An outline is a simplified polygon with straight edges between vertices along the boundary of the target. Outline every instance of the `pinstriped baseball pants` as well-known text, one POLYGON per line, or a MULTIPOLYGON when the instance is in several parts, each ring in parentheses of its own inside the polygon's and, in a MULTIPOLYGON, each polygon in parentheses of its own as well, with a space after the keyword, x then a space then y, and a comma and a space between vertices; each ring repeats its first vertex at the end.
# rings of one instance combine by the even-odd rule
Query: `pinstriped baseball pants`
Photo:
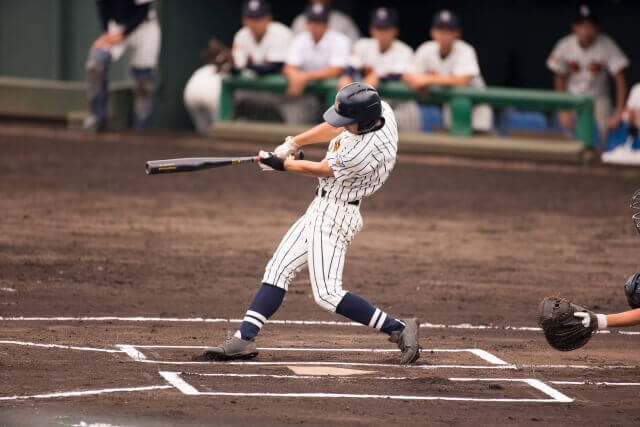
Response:
POLYGON ((296 221, 286 234, 266 267, 263 282, 288 290, 289 285, 296 275, 304 266, 308 266, 311 285, 316 303, 328 311, 335 312, 338 305, 346 293, 342 288, 342 275, 346 250, 357 233, 361 230, 363 223, 358 206, 351 205, 345 202, 327 198, 316 197, 302 217, 296 221))

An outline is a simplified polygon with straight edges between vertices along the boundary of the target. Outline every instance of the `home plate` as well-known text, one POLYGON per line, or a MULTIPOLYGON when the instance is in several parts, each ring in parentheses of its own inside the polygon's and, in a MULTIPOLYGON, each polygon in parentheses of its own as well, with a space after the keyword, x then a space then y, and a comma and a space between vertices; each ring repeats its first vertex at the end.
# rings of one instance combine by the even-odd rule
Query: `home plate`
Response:
POLYGON ((364 370, 360 370, 341 368, 322 366, 286 366, 297 375, 321 375, 336 376, 359 375, 363 375, 375 373, 377 371, 364 370))

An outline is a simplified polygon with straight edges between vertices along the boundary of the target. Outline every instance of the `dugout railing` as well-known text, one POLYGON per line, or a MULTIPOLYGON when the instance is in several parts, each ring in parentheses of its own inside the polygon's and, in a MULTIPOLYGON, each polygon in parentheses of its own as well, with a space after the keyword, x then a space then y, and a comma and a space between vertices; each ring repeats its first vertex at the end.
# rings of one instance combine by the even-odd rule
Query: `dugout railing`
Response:
MULTIPOLYGON (((473 105, 486 103, 493 107, 513 107, 531 110, 548 111, 561 110, 573 110, 576 114, 576 138, 587 148, 594 146, 594 134, 593 99, 587 96, 574 95, 550 90, 518 89, 502 87, 473 88, 469 87, 455 87, 451 88, 435 86, 430 87, 427 95, 417 93, 402 82, 381 82, 378 88, 383 97, 391 99, 413 99, 425 104, 439 104, 448 103, 451 108, 452 123, 449 130, 450 134, 458 136, 472 136, 471 115, 473 105)), ((256 77, 230 76, 223 79, 220 103, 219 117, 221 121, 230 121, 233 117, 233 92, 238 89, 284 93, 288 84, 285 76, 278 74, 256 77)), ((331 79, 308 83, 305 93, 322 97, 327 107, 332 106, 337 90, 337 81, 331 79)))

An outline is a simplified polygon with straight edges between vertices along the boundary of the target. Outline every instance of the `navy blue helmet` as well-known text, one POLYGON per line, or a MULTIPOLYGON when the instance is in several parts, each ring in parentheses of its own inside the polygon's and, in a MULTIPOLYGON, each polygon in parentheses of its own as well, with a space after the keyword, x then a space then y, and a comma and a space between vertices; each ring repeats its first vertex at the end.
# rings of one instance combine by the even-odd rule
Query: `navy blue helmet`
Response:
POLYGON ((354 82, 345 86, 337 93, 334 106, 329 108, 323 115, 324 120, 333 127, 342 127, 349 124, 358 123, 358 132, 363 133, 370 132, 375 128, 378 121, 382 115, 382 108, 380 96, 375 88, 367 83, 359 82, 354 82))
POLYGON ((625 294, 629 305, 632 309, 640 308, 640 273, 636 273, 631 275, 627 281, 624 286, 625 290, 625 294))

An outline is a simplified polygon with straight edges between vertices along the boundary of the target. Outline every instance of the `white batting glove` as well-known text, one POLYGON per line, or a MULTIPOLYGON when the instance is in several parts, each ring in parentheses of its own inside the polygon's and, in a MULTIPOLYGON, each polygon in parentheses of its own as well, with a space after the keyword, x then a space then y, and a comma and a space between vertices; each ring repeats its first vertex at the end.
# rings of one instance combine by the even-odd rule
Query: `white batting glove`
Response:
POLYGON ((574 316, 582 319, 581 322, 585 328, 589 328, 593 320, 594 326, 598 329, 606 329, 607 323, 606 315, 602 314, 597 314, 593 315, 593 313, 585 312, 575 312, 574 316))
POLYGON ((300 149, 300 146, 294 142, 292 136, 287 136, 284 142, 280 145, 276 147, 273 151, 274 155, 282 159, 289 159, 294 158, 300 149))

